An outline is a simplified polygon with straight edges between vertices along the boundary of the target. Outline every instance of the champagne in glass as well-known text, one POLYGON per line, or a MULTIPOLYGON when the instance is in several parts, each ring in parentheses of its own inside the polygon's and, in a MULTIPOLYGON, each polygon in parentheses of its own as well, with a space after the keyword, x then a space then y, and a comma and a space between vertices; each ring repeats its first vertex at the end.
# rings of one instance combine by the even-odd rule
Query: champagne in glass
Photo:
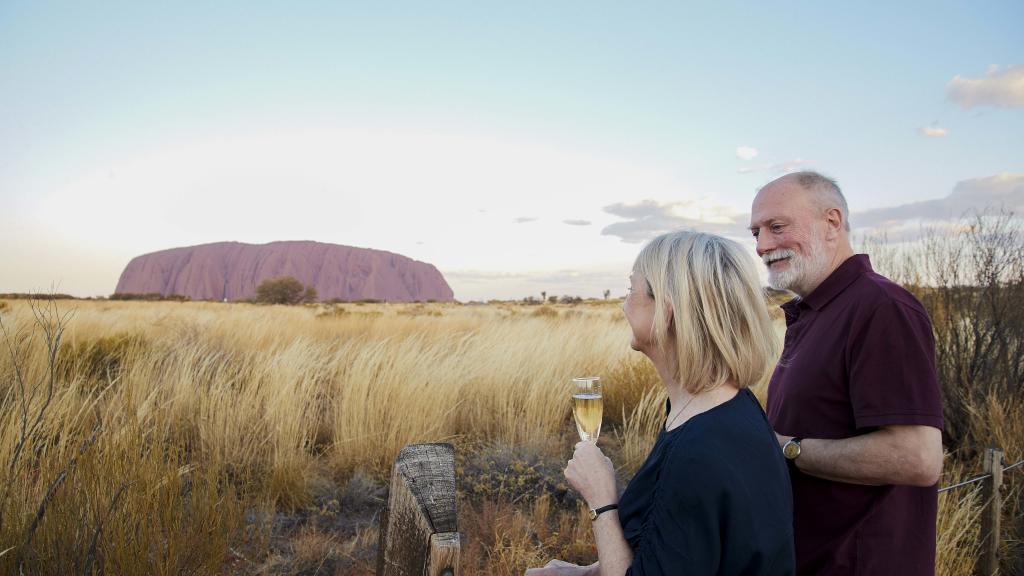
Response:
POLYGON ((576 424, 579 435, 582 441, 596 441, 600 433, 603 411, 603 403, 602 390, 599 377, 580 377, 574 378, 573 399, 573 410, 576 424))

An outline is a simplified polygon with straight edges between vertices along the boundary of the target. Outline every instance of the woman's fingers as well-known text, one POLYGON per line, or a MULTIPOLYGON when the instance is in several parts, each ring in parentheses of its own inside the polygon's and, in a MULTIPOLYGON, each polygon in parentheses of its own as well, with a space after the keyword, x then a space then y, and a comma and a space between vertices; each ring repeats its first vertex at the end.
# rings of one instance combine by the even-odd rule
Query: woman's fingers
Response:
POLYGON ((564 473, 565 478, 574 489, 588 502, 601 502, 600 506, 611 502, 616 497, 614 468, 611 462, 594 442, 577 442, 573 456, 567 463, 564 473))

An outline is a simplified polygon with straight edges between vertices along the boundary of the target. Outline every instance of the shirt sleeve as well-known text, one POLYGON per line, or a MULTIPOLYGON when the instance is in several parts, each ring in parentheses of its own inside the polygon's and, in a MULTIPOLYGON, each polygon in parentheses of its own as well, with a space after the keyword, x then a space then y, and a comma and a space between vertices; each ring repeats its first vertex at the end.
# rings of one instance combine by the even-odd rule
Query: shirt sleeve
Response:
MULTIPOLYGON (((724 489, 730 480, 717 459, 705 457, 698 452, 687 450, 687 455, 670 455, 662 472, 651 509, 644 521, 642 542, 635 552, 633 562, 626 574, 632 576, 691 575, 712 575, 718 572, 722 544, 719 538, 724 516, 730 505, 728 495, 724 489)), ((687 439, 679 438, 676 443, 684 443, 687 439)))
POLYGON ((895 300, 887 300, 877 307, 851 336, 848 360, 850 368, 850 393, 856 426, 860 429, 891 425, 926 425, 941 429, 943 425, 941 402, 935 364, 935 346, 930 322, 925 312, 906 303, 895 300))

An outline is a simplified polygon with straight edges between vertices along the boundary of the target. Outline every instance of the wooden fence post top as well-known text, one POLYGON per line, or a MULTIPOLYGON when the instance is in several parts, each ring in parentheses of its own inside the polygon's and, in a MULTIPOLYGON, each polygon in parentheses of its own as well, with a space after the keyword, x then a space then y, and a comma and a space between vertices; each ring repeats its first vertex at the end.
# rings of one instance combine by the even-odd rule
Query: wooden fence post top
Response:
POLYGON ((451 444, 416 444, 403 447, 396 461, 396 471, 405 478, 425 517, 435 533, 446 532, 457 532, 456 499, 456 490, 454 472, 454 449, 451 444))
POLYGON ((983 484, 982 494, 984 505, 981 517, 981 556, 976 564, 974 573, 978 576, 994 576, 998 573, 999 565, 999 550, 1001 539, 1001 526, 1002 500, 1001 488, 1003 473, 1003 450, 990 447, 985 450, 983 458, 983 471, 989 476, 983 484))
POLYGON ((1002 469, 1004 452, 999 448, 988 447, 985 451, 983 459, 983 471, 987 473, 994 474, 998 473, 1001 478, 1002 474, 1002 469))
POLYGON ((416 444, 403 447, 395 461, 388 500, 381 522, 378 557, 378 576, 458 576, 460 545, 457 522, 455 477, 454 468, 454 448, 449 444, 416 444))

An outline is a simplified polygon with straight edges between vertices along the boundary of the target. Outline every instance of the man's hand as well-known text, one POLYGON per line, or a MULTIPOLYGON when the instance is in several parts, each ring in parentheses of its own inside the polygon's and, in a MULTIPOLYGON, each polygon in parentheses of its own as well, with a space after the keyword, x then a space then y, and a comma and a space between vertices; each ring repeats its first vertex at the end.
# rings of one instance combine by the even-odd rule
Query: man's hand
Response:
POLYGON ((599 572, 597 563, 587 566, 581 566, 555 559, 548 562, 544 567, 538 568, 531 568, 526 570, 525 576, 589 576, 598 574, 599 572))

